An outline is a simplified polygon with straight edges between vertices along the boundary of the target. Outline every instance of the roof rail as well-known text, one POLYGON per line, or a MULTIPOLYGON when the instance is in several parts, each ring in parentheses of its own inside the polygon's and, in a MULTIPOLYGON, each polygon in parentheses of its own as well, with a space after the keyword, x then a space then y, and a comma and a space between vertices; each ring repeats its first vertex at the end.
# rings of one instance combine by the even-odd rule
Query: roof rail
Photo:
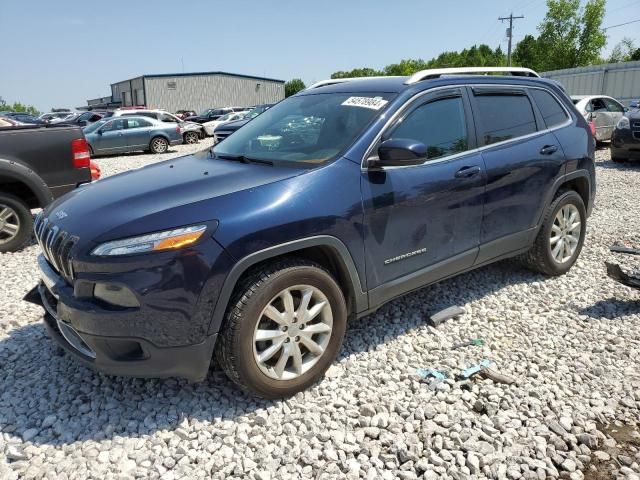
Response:
POLYGON ((318 88, 324 86, 336 84, 343 83, 356 80, 377 79, 398 78, 402 78, 399 76, 367 76, 365 77, 354 77, 331 79, 323 80, 316 83, 310 86, 305 90, 308 90, 318 88))
POLYGON ((414 84, 423 80, 434 79, 447 75, 461 75, 476 74, 499 73, 516 76, 535 77, 539 78, 541 76, 531 69, 519 67, 461 67, 457 68, 451 68, 429 69, 423 70, 415 73, 404 83, 408 85, 414 84))

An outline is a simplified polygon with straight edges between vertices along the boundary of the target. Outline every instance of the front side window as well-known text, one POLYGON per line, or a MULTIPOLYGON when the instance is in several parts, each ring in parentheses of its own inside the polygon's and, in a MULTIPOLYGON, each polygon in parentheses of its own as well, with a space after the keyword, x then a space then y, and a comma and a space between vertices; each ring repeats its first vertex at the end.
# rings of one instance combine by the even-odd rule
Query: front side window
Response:
POLYGON ((487 145, 534 133, 537 129, 533 109, 528 97, 522 94, 498 94, 491 93, 487 94, 476 94, 475 97, 478 108, 478 118, 480 122, 484 144, 487 145))
POLYGON ((605 97, 604 101, 608 111, 610 112, 619 113, 624 113, 624 108, 622 105, 615 101, 611 99, 606 99, 605 97))
POLYGON ((316 94, 292 97, 267 110, 213 148, 216 156, 242 156, 285 163, 319 164, 336 157, 354 142, 375 117, 380 115, 393 95, 367 92, 363 94, 345 93, 316 94))
POLYGON ((553 95, 544 90, 538 89, 531 89, 530 93, 540 112, 547 128, 551 128, 565 122, 568 118, 565 111, 553 95))
POLYGON ((427 148, 427 159, 431 160, 462 152, 468 150, 468 139, 463 102, 461 96, 438 99, 422 105, 411 112, 386 138, 403 138, 421 141, 427 148))
POLYGON ((102 131, 103 133, 106 132, 122 130, 125 128, 125 119, 120 118, 107 123, 103 126, 102 131))

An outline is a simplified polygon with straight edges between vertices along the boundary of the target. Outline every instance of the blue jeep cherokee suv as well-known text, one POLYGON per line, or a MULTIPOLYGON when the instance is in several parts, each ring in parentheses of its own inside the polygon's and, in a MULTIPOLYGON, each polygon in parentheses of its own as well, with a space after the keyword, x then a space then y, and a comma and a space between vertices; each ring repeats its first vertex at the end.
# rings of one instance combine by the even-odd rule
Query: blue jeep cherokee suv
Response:
POLYGON ((52 337, 81 361, 109 374, 158 377, 176 376, 198 381, 205 378, 214 353, 229 377, 240 386, 266 398, 285 397, 301 390, 318 380, 338 354, 348 318, 365 316, 391 299, 434 282, 507 257, 519 256, 532 268, 551 276, 566 273, 579 256, 595 194, 594 146, 589 127, 560 86, 525 69, 426 70, 411 77, 327 80, 275 105, 209 151, 155 164, 109 178, 71 193, 49 206, 36 218, 35 233, 44 253, 38 258, 43 280, 27 297, 46 307, 44 320, 52 337), (467 75, 488 70, 507 75, 467 75))

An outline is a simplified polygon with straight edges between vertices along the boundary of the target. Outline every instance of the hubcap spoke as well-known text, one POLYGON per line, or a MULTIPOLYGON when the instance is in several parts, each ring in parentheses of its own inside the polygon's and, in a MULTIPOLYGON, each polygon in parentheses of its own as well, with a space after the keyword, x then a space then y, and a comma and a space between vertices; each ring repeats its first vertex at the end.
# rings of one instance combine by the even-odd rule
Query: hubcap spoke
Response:
POLYGON ((280 330, 267 330, 261 329, 256 331, 255 338, 256 341, 260 341, 275 340, 285 336, 287 334, 280 330))
POLYGON ((259 362, 263 363, 271 359, 280 349, 284 342, 284 337, 276 341, 267 349, 262 352, 259 357, 259 362))
POLYGON ((14 214, 13 210, 7 207, 0 207, 0 221, 5 221, 9 218, 14 214))
POLYGON ((300 342, 312 353, 316 355, 322 355, 323 351, 322 347, 312 340, 311 337, 306 334, 306 332, 301 332, 300 338, 300 342))
POLYGON ((331 328, 330 326, 323 323, 316 323, 318 324, 308 325, 304 330, 304 334, 312 335, 314 334, 323 333, 327 333, 331 332, 331 328))
POLYGON ((294 305, 293 296, 289 290, 285 290, 282 294, 282 300, 284 305, 285 311, 285 315, 288 320, 292 320, 295 312, 294 305))
POLYGON ((293 366, 296 374, 301 376, 303 367, 303 360, 302 353, 298 344, 299 343, 293 343, 292 346, 293 354, 292 352, 293 362, 293 366))
POLYGON ((288 325, 288 322, 283 313, 279 311, 272 305, 268 305, 264 310, 263 314, 273 321, 281 325, 288 325))
POLYGON ((286 365, 291 355, 291 343, 287 343, 284 347, 276 364, 274 370, 278 378, 282 378, 286 365))

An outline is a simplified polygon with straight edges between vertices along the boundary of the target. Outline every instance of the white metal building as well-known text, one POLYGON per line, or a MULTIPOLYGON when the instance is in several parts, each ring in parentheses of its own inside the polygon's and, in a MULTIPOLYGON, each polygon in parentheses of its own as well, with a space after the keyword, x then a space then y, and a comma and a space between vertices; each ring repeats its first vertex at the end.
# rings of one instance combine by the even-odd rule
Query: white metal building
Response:
POLYGON ((557 81, 564 85, 570 95, 596 95, 600 94, 610 96, 628 105, 629 102, 640 98, 640 61, 605 64, 551 71, 542 73, 543 77, 549 78, 557 81))
POLYGON ((174 112, 181 109, 199 111, 209 108, 232 106, 250 106, 267 103, 276 103, 284 98, 284 81, 268 78, 222 72, 197 72, 191 73, 145 75, 111 84, 111 96, 87 101, 89 108, 103 108, 117 106, 128 106, 143 105, 149 108, 159 108, 174 112))

